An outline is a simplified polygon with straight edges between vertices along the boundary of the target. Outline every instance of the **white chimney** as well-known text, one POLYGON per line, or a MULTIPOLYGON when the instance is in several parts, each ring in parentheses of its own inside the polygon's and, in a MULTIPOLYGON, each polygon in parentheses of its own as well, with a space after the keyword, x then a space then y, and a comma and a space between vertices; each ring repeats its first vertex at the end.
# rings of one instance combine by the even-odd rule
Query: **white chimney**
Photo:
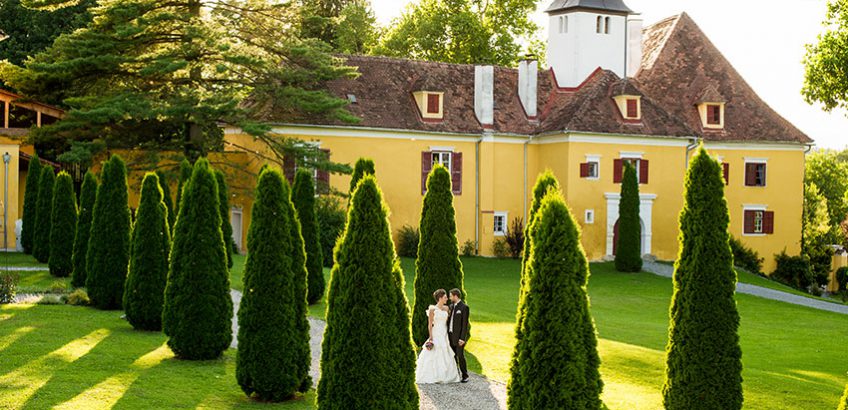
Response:
POLYGON ((474 84, 475 88, 474 98, 475 108, 475 113, 479 122, 485 127, 493 125, 494 95, 494 66, 475 66, 475 80, 474 84))
POLYGON ((535 118, 537 115, 537 90, 538 68, 538 61, 529 59, 524 59, 520 61, 518 71, 518 95, 526 114, 530 118, 535 118))
POLYGON ((627 24, 628 37, 627 38, 627 62, 626 77, 634 77, 638 72, 641 67, 642 61, 642 28, 643 22, 641 18, 635 16, 628 19, 627 24))

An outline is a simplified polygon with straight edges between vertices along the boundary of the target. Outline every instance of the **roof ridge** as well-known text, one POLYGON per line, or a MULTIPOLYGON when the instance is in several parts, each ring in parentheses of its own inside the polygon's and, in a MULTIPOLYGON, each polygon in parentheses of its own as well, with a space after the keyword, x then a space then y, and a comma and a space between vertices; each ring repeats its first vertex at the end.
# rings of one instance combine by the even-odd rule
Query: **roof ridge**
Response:
POLYGON ((478 66, 491 66, 495 68, 511 70, 517 70, 513 67, 507 67, 494 64, 482 64, 460 63, 453 63, 437 61, 423 60, 410 58, 378 55, 350 54, 336 54, 337 56, 346 60, 353 59, 357 59, 378 61, 401 62, 431 66, 460 67, 467 67, 472 68, 478 66))

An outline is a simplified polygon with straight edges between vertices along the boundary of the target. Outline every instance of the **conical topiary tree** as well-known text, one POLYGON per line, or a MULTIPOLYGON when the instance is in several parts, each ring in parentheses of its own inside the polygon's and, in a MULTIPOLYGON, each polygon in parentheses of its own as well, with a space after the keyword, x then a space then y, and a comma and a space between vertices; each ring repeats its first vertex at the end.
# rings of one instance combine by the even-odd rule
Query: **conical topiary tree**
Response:
POLYGON ((224 241, 221 230, 221 221, 216 179, 206 159, 200 159, 195 164, 190 180, 186 181, 180 204, 180 214, 176 223, 170 258, 170 266, 166 288, 163 316, 163 329, 168 338, 168 345, 178 357, 191 360, 203 360, 217 358, 228 348, 232 340, 231 322, 233 311, 224 241))
POLYGON ((358 159, 354 166, 354 170, 353 171, 349 189, 349 194, 352 195, 358 183, 364 176, 369 175, 375 175, 375 164, 372 159, 363 157, 358 159))
POLYGON ((172 229, 175 223, 177 210, 174 205, 171 194, 169 180, 168 175, 161 171, 156 171, 163 197, 163 202, 166 208, 168 216, 168 222, 169 230, 173 230, 172 229))
POLYGON ((48 264, 51 275, 61 277, 67 277, 73 272, 73 252, 75 232, 77 223, 77 211, 76 198, 71 177, 67 172, 61 171, 56 179, 54 184, 51 223, 49 260, 48 264))
POLYGON ((325 287, 325 282, 323 274, 323 257, 318 228, 318 223, 315 212, 315 194, 312 173, 306 170, 300 169, 296 175, 291 197, 296 210, 306 251, 306 267, 308 274, 308 285, 307 300, 310 305, 319 302, 323 296, 325 287))
POLYGON ((22 236, 21 241, 25 254, 33 254, 35 232, 37 224, 38 194, 42 169, 37 153, 31 159, 29 163, 25 188, 24 207, 22 221, 22 236))
POLYGON ((327 321, 323 342, 321 362, 322 376, 319 382, 317 402, 319 409, 345 409, 358 410, 386 408, 399 409, 417 409, 419 404, 418 395, 414 381, 415 353, 410 334, 410 323, 403 290, 403 279, 396 261, 387 215, 388 211, 383 201, 381 192, 373 176, 365 176, 353 192, 345 231, 336 247, 335 262, 331 277, 328 296, 327 321), (361 362, 364 351, 369 356, 367 370, 353 364, 361 362), (381 300, 377 304, 370 298, 378 294, 381 300))
POLYGON ((638 182, 635 167, 626 162, 621 185, 621 196, 619 204, 618 237, 615 258, 615 267, 618 272, 640 272, 642 267, 641 250, 641 225, 639 213, 640 202, 638 182))
POLYGON ((267 168, 260 176, 251 213, 252 219, 247 238, 248 253, 244 275, 244 295, 238 312, 239 324, 236 378, 243 391, 249 396, 254 395, 262 401, 280 401, 307 390, 311 384, 308 371, 311 362, 308 327, 306 316, 306 260, 297 222, 289 196, 288 185, 280 171, 267 168))
POLYGON ((455 288, 462 290, 464 295, 462 263, 459 258, 450 174, 444 166, 436 165, 431 171, 427 179, 427 190, 423 200, 423 205, 419 228, 419 240, 416 264, 416 274, 414 280, 414 302, 412 316, 412 326, 413 340, 417 346, 422 346, 429 337, 427 309, 432 303, 432 292, 440 288, 449 290, 455 288))
POLYGON ((225 249, 227 258, 228 268, 232 268, 233 264, 233 260, 232 255, 234 248, 233 231, 229 216, 230 209, 228 189, 224 173, 220 170, 215 170, 216 182, 218 186, 219 200, 219 204, 221 219, 221 228, 223 237, 225 244, 225 249))
POLYGON ((121 309, 124 284, 128 270, 131 222, 128 201, 127 170, 124 162, 118 155, 113 155, 101 169, 101 184, 97 190, 97 194, 93 210, 89 243, 86 259, 86 286, 92 305, 100 309, 121 309))
POLYGON ((161 330, 164 293, 168 270, 168 259, 170 248, 170 233, 167 218, 167 208, 163 201, 163 195, 157 174, 147 173, 143 179, 136 220, 132 234, 131 255, 126 283, 124 289, 123 304, 128 322, 136 329, 155 331, 161 330))
POLYGON ((740 409, 743 403, 741 350, 738 337, 739 317, 734 296, 737 278, 733 266, 733 258, 729 243, 728 227, 729 217, 723 190, 725 185, 720 164, 711 158, 702 146, 690 163, 685 182, 684 206, 680 214, 679 254, 675 266, 673 280, 674 291, 671 304, 669 338, 666 350, 666 378, 663 390, 663 401, 666 409, 740 409))
MULTIPOLYGON (((177 188, 176 199, 175 205, 177 212, 176 218, 179 216, 179 211, 181 208, 181 203, 183 192, 182 192, 186 183, 190 180, 193 170, 191 163, 187 159, 183 159, 179 165, 179 176, 177 188)), ((172 231, 173 231, 175 224, 171 227, 172 231)))
POLYGON ((50 248, 50 238, 52 215, 53 190, 55 178, 55 174, 53 168, 48 166, 42 168, 39 184, 39 190, 34 242, 33 255, 40 263, 47 263, 49 260, 50 248))
POLYGON ((86 284, 86 274, 87 270, 86 261, 86 257, 89 241, 93 211, 97 193, 98 185, 97 179, 93 172, 87 171, 84 177, 83 182, 81 187, 79 212, 77 226, 74 241, 73 266, 72 287, 84 287, 86 284))

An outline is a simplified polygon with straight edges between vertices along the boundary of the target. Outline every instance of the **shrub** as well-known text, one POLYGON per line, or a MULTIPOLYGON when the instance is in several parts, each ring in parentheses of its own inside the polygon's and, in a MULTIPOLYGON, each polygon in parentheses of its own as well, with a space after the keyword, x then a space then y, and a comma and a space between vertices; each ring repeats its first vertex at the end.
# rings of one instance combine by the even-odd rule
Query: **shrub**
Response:
POLYGON ((15 300, 19 278, 17 274, 6 272, 0 273, 0 304, 6 304, 13 303, 15 300))
MULTIPOLYGON (((311 363, 308 326, 306 315, 307 278, 305 262, 307 257, 285 179, 278 170, 265 169, 260 176, 251 213, 252 219, 248 234, 248 251, 244 274, 244 295, 238 312, 239 324, 236 378, 243 391, 249 396, 254 395, 264 401, 282 401, 298 391, 306 391, 311 384, 308 371, 311 363)), ((299 171, 296 185, 301 183, 299 171)))
POLYGON ((37 207, 37 215, 36 219, 33 255, 39 262, 46 263, 49 261, 50 247, 50 238, 52 214, 53 191, 55 176, 54 171, 52 167, 44 167, 41 173, 41 177, 39 183, 39 193, 37 207))
POLYGON ((232 254, 234 249, 233 231, 229 216, 230 208, 228 200, 229 197, 228 190, 224 173, 220 170, 215 170, 215 176, 218 187, 220 214, 221 212, 221 225, 222 235, 224 240, 227 259, 227 264, 228 268, 232 268, 233 264, 232 254))
POLYGON ((79 213, 74 241, 72 286, 77 287, 84 287, 86 283, 86 256, 90 238, 92 215, 97 193, 98 185, 97 179, 91 171, 86 171, 81 188, 79 213))
POLYGON ((50 285, 48 289, 48 293, 61 294, 66 293, 69 289, 67 282, 60 280, 54 280, 50 285))
POLYGON ((59 277, 67 277, 73 272, 73 252, 77 221, 77 208, 72 177, 66 172, 62 171, 56 179, 54 184, 50 239, 49 268, 51 275, 59 277))
POLYGON ((429 337, 427 308, 433 301, 432 294, 434 290, 441 288, 449 290, 455 288, 460 289, 465 297, 462 263, 459 259, 454 206, 451 188, 451 176, 447 168, 437 165, 430 172, 427 179, 427 190, 423 199, 423 206, 419 225, 420 233, 416 263, 416 274, 414 278, 414 299, 412 315, 412 336, 417 347, 423 345, 429 337))
POLYGON ((615 262, 616 270, 620 272, 638 272, 642 269, 641 248, 641 225, 639 213, 640 202, 638 182, 635 167, 629 163, 625 163, 623 179, 621 185, 621 198, 619 203, 618 242, 616 247, 615 262))
POLYGON ((168 338, 168 345, 178 357, 191 360, 204 360, 217 358, 228 348, 232 340, 231 320, 233 312, 224 242, 221 230, 220 210, 216 179, 206 159, 200 159, 195 164, 191 178, 186 184, 180 204, 180 214, 176 223, 170 259, 170 266, 165 293, 165 301, 163 315, 163 329, 168 338))
POLYGON ((114 154, 103 166, 101 173, 101 184, 98 189, 92 216, 91 230, 86 258, 86 288, 93 306, 99 309, 121 309, 123 290, 128 268, 130 240, 130 213, 128 205, 128 193, 126 167, 122 159, 114 154))
POLYGON ((168 216, 168 222, 169 230, 172 230, 176 220, 177 209, 175 209, 170 190, 170 185, 168 175, 161 171, 156 171, 163 197, 163 202, 166 208, 168 216))
POLYGON ((157 331, 161 329, 163 302, 168 269, 168 259, 170 247, 170 235, 167 217, 167 209, 163 201, 163 196, 157 174, 148 172, 143 179, 136 222, 132 233, 131 256, 123 297, 123 305, 128 321, 135 329, 157 331))
POLYGON ((731 236, 729 240, 730 247, 734 258, 734 265, 755 274, 762 275, 762 266, 764 259, 759 257, 758 253, 754 250, 745 246, 740 240, 732 236, 731 236))
POLYGON ((358 183, 364 176, 369 175, 375 175, 375 165, 373 160, 369 158, 359 158, 355 164, 350 183, 349 190, 349 195, 353 196, 352 195, 358 183))
POLYGON ((670 311, 669 339, 666 349, 666 377, 663 389, 663 403, 666 409, 740 409, 743 403, 741 350, 738 337, 739 317, 734 298, 736 279, 728 235, 729 216, 724 193, 724 181, 719 163, 710 157, 702 145, 690 163, 685 180, 684 206, 680 215, 679 252, 673 276, 673 293, 670 311))
POLYGON ((26 183, 25 187, 24 206, 22 220, 22 236, 21 241, 25 254, 32 254, 34 245, 35 232, 37 224, 38 194, 42 169, 37 152, 30 160, 28 168, 26 183))
POLYGON ((418 228, 408 225, 403 225, 398 231, 397 238, 398 236, 397 249, 398 256, 405 257, 409 257, 413 258, 417 257, 420 234, 418 228))
POLYGON ((848 296, 848 267, 840 267, 835 273, 836 278, 839 288, 839 292, 842 296, 843 302, 848 296))
POLYGON ((509 248, 510 255, 513 259, 517 259, 521 257, 521 252, 523 251, 525 238, 522 218, 515 218, 505 234, 504 238, 509 248))
POLYGON ((571 408, 578 409, 599 409, 601 405, 600 395, 603 384, 599 374, 600 359, 598 354, 596 332, 590 312, 586 287, 589 274, 588 263, 580 242, 577 225, 560 193, 550 190, 543 199, 530 230, 534 250, 528 261, 529 275, 524 285, 521 313, 521 338, 514 350, 508 388, 508 408, 513 409, 571 408))
POLYGON ((775 256, 776 266, 775 270, 771 275, 772 278, 780 282, 797 289, 806 291, 814 282, 814 277, 809 259, 806 255, 791 256, 787 254, 785 250, 775 256))
POLYGON ((62 295, 54 294, 43 294, 36 302, 36 304, 41 305, 60 305, 65 304, 65 302, 62 295))
POLYGON ((475 255, 475 242, 471 240, 466 240, 463 244, 460 251, 461 255, 466 257, 470 257, 475 255))
POLYGON ((336 249, 335 260, 329 287, 326 325, 322 347, 321 366, 322 372, 317 391, 317 409, 417 409, 420 402, 414 381, 415 365, 415 349, 411 341, 409 313, 405 296, 402 272, 395 258, 389 223, 387 217, 388 210, 374 176, 365 176, 353 192, 346 229, 336 249), (366 370, 351 363, 360 363, 366 351, 369 364, 366 370), (380 295, 381 299, 377 304, 367 299, 373 295, 380 295))
POLYGON ((90 304, 90 300, 87 294, 84 289, 78 288, 66 296, 66 303, 70 305, 81 306, 87 306, 90 304))
POLYGON ((294 185, 292 190, 291 199, 296 209, 306 253, 307 282, 308 286, 307 300, 310 305, 319 302, 323 297, 325 286, 323 271, 323 257, 317 220, 315 212, 315 192, 312 173, 306 170, 302 169, 297 171, 294 185))
POLYGON ((510 252, 510 248, 507 242, 504 237, 500 237, 493 240, 492 249, 493 255, 497 258, 507 258, 511 256, 510 252))
POLYGON ((339 198, 334 196, 323 195, 316 198, 315 212, 318 224, 319 236, 323 258, 324 267, 333 267, 333 260, 332 256, 336 242, 344 230, 346 218, 346 210, 342 202, 339 198))

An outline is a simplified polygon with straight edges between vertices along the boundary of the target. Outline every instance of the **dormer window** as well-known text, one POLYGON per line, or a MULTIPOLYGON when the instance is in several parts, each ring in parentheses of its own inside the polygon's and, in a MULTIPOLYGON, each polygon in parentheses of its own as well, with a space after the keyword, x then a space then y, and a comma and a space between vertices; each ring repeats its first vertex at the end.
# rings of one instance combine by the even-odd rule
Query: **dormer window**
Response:
POLYGON ((620 113, 625 120, 636 121, 641 120, 641 96, 635 95, 619 95, 614 97, 614 98, 619 109, 620 113))
POLYGON ((698 105, 699 112, 702 122, 703 128, 708 129, 720 129, 724 128, 724 111, 725 106, 724 103, 710 102, 706 103, 702 103, 698 105))
POLYGON ((444 92, 422 91, 418 91, 413 93, 422 118, 426 120, 441 120, 443 117, 443 106, 444 108, 443 100, 444 92))

